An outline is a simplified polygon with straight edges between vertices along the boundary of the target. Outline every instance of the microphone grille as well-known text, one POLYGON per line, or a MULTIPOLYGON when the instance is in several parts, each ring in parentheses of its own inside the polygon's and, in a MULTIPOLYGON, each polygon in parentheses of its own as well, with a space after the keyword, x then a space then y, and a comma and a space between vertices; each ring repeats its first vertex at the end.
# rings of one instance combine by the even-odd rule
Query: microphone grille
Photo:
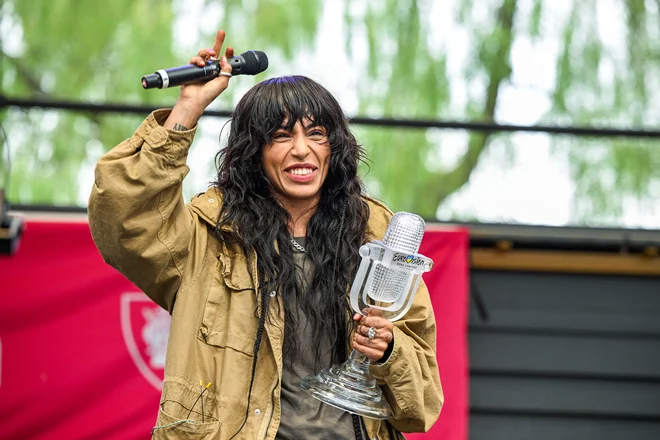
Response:
MULTIPOLYGON (((423 237, 425 226, 424 220, 418 215, 406 212, 397 212, 390 221, 386 230, 383 242, 384 245, 398 252, 409 254, 417 253, 423 237)), ((374 272, 372 284, 366 293, 375 301, 394 302, 405 292, 405 288, 411 276, 409 273, 389 269, 383 266, 377 266, 374 272)))
POLYGON ((417 253, 424 234, 425 224, 424 220, 419 216, 415 214, 406 212, 396 212, 389 223, 384 236, 383 244, 397 251, 410 254, 417 253))
POLYGON ((269 64, 268 59, 265 53, 261 51, 251 50, 240 55, 245 59, 245 64, 241 70, 241 74, 255 75, 264 71, 268 68, 269 64))

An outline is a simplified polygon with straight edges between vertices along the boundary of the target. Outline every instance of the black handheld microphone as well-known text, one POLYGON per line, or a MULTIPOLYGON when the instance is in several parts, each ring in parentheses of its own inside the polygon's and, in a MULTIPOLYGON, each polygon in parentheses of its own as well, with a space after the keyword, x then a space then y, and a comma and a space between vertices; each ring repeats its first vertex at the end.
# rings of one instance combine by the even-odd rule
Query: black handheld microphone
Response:
MULTIPOLYGON (((190 64, 183 66, 167 69, 157 71, 153 74, 146 75, 142 77, 142 85, 144 89, 157 88, 164 88, 200 82, 206 82, 212 80, 220 74, 219 60, 212 60, 202 67, 190 64)), ((232 76, 241 75, 255 75, 264 71, 269 67, 268 59, 265 53, 261 51, 250 50, 240 55, 227 59, 232 67, 232 76)))

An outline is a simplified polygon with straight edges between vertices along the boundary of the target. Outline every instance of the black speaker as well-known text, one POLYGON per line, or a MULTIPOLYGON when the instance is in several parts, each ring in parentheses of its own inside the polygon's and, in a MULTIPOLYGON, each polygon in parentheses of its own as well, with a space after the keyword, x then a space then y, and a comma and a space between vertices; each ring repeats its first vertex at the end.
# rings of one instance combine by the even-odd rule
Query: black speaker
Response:
POLYGON ((23 221, 21 217, 9 214, 9 204, 4 195, 4 190, 0 187, 0 254, 9 255, 13 254, 17 251, 24 228, 23 221))

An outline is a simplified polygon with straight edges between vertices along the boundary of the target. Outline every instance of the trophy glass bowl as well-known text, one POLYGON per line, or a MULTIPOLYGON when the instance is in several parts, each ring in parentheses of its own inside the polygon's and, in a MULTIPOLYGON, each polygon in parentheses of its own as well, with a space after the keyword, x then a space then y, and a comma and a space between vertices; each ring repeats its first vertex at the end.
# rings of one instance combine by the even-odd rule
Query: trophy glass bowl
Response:
MULTIPOLYGON (((417 252, 423 236, 425 224, 421 217, 407 212, 398 212, 392 217, 385 234, 383 241, 373 241, 360 247, 359 253, 362 259, 350 292, 350 304, 355 312, 363 314, 362 310, 366 307, 383 310, 385 317, 393 322, 404 316, 411 306, 422 275, 433 267, 433 261, 417 252)), ((374 419, 387 419, 391 414, 391 409, 384 397, 382 391, 369 371, 370 361, 367 357, 354 349, 345 363, 334 365, 314 376, 308 376, 301 381, 301 388, 311 395, 325 403, 351 413, 374 419)))

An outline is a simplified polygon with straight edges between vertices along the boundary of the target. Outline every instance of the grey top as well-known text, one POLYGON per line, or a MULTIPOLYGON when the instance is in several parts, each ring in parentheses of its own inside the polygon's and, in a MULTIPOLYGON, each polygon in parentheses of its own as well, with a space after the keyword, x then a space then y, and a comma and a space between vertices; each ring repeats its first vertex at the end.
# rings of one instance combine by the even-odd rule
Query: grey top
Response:
MULTIPOLYGON (((299 339, 302 343, 301 350, 302 354, 300 359, 295 359, 292 366, 288 367, 288 362, 284 362, 281 396, 281 420, 276 439, 287 440, 307 440, 312 439, 329 440, 356 439, 351 414, 323 403, 305 392, 300 387, 301 378, 318 373, 313 370, 314 360, 313 345, 320 343, 329 349, 329 342, 315 340, 311 333, 311 329, 301 312, 301 321, 298 326, 299 339)), ((294 260, 296 264, 298 280, 303 286, 310 282, 313 275, 313 264, 306 254, 294 249, 294 260)), ((322 353, 320 366, 324 369, 331 366, 331 360, 330 349, 322 353)), ((285 307, 298 307, 298 302, 291 298, 285 307)), ((284 350, 288 349, 287 342, 291 339, 286 337, 287 330, 285 328, 284 350)), ((305 247, 305 238, 294 238, 298 243, 305 247)))

